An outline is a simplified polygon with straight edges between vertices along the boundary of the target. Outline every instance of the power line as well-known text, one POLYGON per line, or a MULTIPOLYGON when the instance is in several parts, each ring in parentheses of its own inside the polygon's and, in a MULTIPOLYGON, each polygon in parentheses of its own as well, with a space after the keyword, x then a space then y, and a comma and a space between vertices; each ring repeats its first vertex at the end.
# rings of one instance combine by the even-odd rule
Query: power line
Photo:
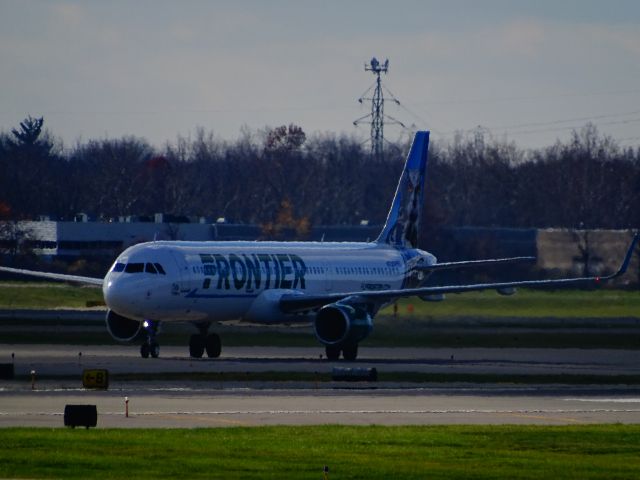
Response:
POLYGON ((577 117, 561 120, 557 120, 542 122, 533 122, 514 125, 501 126, 487 127, 489 128, 507 130, 511 130, 529 127, 546 126, 579 121, 586 121, 627 116, 640 114, 639 110, 622 113, 597 115, 582 117, 577 117))
MULTIPOLYGON (((505 129, 506 133, 509 133, 513 135, 531 134, 538 133, 542 133, 551 131, 566 130, 572 130, 577 128, 581 125, 572 125, 568 126, 549 128, 536 129, 520 131, 509 132, 505 129)), ((633 119, 624 120, 605 122, 601 122, 597 124, 598 126, 603 125, 618 125, 635 123, 640 122, 640 118, 635 118, 633 119)))
POLYGON ((560 98, 583 97, 603 96, 634 95, 640 93, 640 90, 633 89, 631 90, 608 91, 592 92, 575 92, 561 93, 553 95, 529 95, 505 97, 499 97, 456 99, 422 100, 413 101, 412 104, 417 106, 422 105, 454 104, 477 103, 495 103, 504 102, 523 101, 540 100, 560 98))
MULTIPOLYGON (((481 126, 491 131, 501 131, 515 135, 521 134, 538 133, 560 130, 568 130, 580 127, 582 125, 573 125, 556 127, 555 125, 560 125, 564 123, 590 121, 609 118, 623 117, 640 114, 640 110, 626 112, 594 115, 582 117, 575 117, 566 119, 545 121, 541 122, 532 122, 513 125, 495 126, 481 126), (536 128, 532 129, 527 127, 550 127, 555 126, 552 128, 536 128)), ((633 123, 640 121, 637 117, 632 119, 617 120, 606 122, 599 122, 598 125, 612 125, 633 123)), ((459 133, 467 133, 475 131, 477 127, 475 128, 453 130, 441 133, 442 136, 450 136, 459 133)))

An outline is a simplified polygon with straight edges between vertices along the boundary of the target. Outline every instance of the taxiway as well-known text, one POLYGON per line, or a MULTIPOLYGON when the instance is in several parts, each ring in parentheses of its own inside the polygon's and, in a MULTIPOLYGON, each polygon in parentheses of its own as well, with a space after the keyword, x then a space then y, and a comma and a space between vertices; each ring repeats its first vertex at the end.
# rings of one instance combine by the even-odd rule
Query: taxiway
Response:
POLYGON ((62 426, 64 406, 68 404, 92 404, 98 406, 98 427, 134 428, 139 427, 195 427, 286 424, 300 425, 333 423, 350 424, 496 424, 511 423, 552 424, 595 423, 640 423, 640 385, 554 385, 436 383, 248 382, 222 382, 187 380, 158 381, 158 373, 299 371, 310 372, 328 372, 334 366, 374 367, 381 371, 456 373, 640 375, 636 351, 618 350, 544 349, 473 349, 361 348, 361 359, 356 364, 332 363, 320 358, 321 349, 312 348, 228 347, 220 359, 189 359, 181 347, 165 347, 159 359, 139 359, 136 347, 57 345, 0 345, 0 363, 15 361, 15 380, 0 380, 0 426, 62 426), (105 368, 113 374, 138 373, 136 381, 114 381, 107 391, 84 390, 81 386, 81 374, 84 368, 105 368), (36 381, 32 388, 29 373, 36 371, 36 381), (154 373, 154 380, 144 381, 144 373, 154 373), (125 413, 125 398, 129 398, 129 417, 125 413))

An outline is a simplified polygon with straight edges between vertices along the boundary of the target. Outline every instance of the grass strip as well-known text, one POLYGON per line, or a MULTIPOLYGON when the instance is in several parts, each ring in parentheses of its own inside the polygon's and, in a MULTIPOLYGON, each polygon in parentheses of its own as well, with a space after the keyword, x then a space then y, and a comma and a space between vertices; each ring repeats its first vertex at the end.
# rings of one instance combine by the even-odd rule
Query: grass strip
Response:
POLYGON ((328 478, 349 479, 492 479, 496 478, 529 479, 539 478, 622 479, 637 478, 640 474, 640 425, 540 426, 348 426, 328 425, 307 427, 273 427, 202 429, 92 429, 0 429, 0 478, 57 478, 138 479, 155 478, 294 479, 322 478, 323 465, 329 466, 328 478))
MULTIPOLYGON (((599 289, 595 290, 558 290, 554 291, 522 289, 515 295, 507 297, 498 295, 495 291, 472 292, 448 295, 444 302, 424 302, 416 298, 403 299, 398 302, 398 317, 407 319, 420 318, 471 317, 494 318, 515 317, 546 318, 608 318, 637 317, 640 310, 640 290, 599 289)), ((0 308, 78 308, 102 303, 102 290, 96 287, 80 287, 68 284, 39 282, 0 282, 0 308)), ((381 312, 384 315, 392 315, 393 307, 388 307, 381 312)))
MULTIPOLYGON (((543 290, 519 289, 516 295, 504 297, 491 290, 447 295, 446 300, 441 302, 423 302, 416 298, 403 299, 398 302, 398 313, 403 318, 419 317, 432 318, 453 317, 467 317, 471 316, 489 318, 517 317, 536 318, 552 317, 557 318, 598 318, 637 317, 640 310, 640 291, 607 289, 589 290, 543 290)), ((387 307, 382 313, 392 314, 392 307, 387 307)))
POLYGON ((28 309, 35 308, 85 308, 89 305, 103 304, 102 288, 70 285, 65 283, 31 282, 0 282, 0 308, 11 309, 24 308, 28 309))

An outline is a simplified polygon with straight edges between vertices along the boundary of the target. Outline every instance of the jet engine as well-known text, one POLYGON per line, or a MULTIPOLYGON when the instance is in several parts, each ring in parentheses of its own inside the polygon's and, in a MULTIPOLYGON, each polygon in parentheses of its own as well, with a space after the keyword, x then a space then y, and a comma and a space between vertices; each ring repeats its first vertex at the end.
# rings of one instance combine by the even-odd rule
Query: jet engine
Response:
POLYGON ((116 340, 123 342, 129 342, 137 339, 143 335, 142 328, 142 322, 124 317, 109 309, 106 316, 106 323, 109 334, 116 340))
POLYGON ((356 343, 367 337, 373 328, 372 318, 366 310, 346 304, 335 303, 327 305, 320 309, 316 316, 314 323, 314 328, 316 336, 321 343, 325 345, 340 345, 346 343, 356 343))

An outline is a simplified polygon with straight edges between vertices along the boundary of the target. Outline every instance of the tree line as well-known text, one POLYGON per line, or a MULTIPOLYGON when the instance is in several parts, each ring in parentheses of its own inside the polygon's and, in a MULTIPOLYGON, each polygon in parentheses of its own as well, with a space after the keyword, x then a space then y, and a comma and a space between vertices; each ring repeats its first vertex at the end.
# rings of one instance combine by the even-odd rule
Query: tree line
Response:
MULTIPOLYGON (((180 137, 160 148, 151 146, 146 140, 132 136, 89 140, 66 148, 44 126, 44 119, 28 117, 9 132, 0 132, 0 218, 7 220, 34 219, 43 214, 55 219, 71 219, 80 211, 105 220, 128 215, 149 216, 159 212, 176 216, 224 217, 233 222, 273 226, 286 221, 303 225, 359 224, 363 218, 376 225, 384 222, 411 139, 385 145, 384 159, 374 160, 367 145, 355 136, 327 133, 306 134, 300 127, 292 125, 253 131, 245 128, 234 141, 221 140, 212 133, 199 128, 192 137, 180 137)), ((424 228, 443 226, 475 226, 533 228, 560 227, 585 229, 600 228, 637 228, 640 224, 640 148, 623 148, 610 137, 600 134, 592 124, 572 133, 570 140, 528 151, 511 142, 496 139, 480 129, 468 134, 459 134, 450 142, 432 142, 429 149, 424 228)))

